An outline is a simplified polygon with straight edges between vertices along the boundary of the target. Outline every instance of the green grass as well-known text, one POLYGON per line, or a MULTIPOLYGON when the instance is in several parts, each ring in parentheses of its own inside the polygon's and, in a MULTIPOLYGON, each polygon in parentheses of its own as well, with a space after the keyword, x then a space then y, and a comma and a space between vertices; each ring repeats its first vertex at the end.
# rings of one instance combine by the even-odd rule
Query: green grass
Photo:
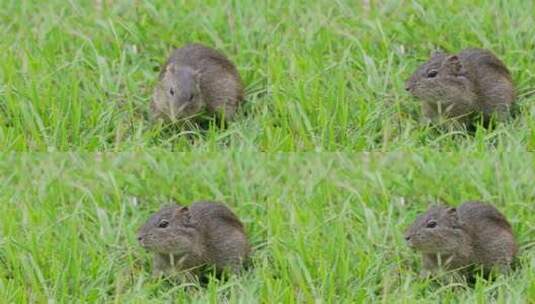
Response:
POLYGON ((134 1, 120 0, 66 1, 60 0, 38 1, 2 0, 0 23, 0 147, 13 150, 63 151, 68 150, 140 150, 151 146, 180 151, 216 151, 222 149, 262 151, 312 151, 413 150, 428 147, 444 150, 535 150, 534 70, 533 49, 535 45, 535 7, 532 1, 517 0, 411 1, 357 1, 261 1, 245 0, 223 1, 134 1), (437 48, 453 52, 469 46, 485 47, 494 51, 510 67, 518 92, 519 113, 517 118, 492 130, 479 129, 476 135, 442 133, 419 123, 419 104, 404 91, 404 79, 437 48), (213 126, 205 130, 188 131, 151 123, 147 119, 148 104, 157 76, 157 70, 172 48, 194 40, 223 50, 237 65, 247 88, 247 102, 234 123, 224 129, 213 126))
POLYGON ((256 303, 467 303, 533 303, 535 296, 535 155, 524 152, 535 150, 535 60, 535 3, 523 0, 403 1, 318 0, 314 1, 192 0, 92 0, 72 1, 1 0, 0 19, 0 151, 32 151, 33 153, 0 154, 0 302, 13 303, 129 303, 256 303), (242 218, 254 247, 253 269, 241 276, 190 288, 150 278, 150 257, 135 241, 136 229, 169 198, 186 203, 202 199, 224 200, 242 218), (442 285, 418 278, 420 262, 403 242, 403 230, 432 202, 439 198, 455 205, 472 198, 493 202, 510 220, 520 245, 519 268, 512 274, 491 281, 479 280, 474 287, 442 285), (419 103, 404 91, 404 80, 436 49, 456 52, 467 47, 485 47, 496 53, 511 70, 518 94, 518 114, 515 119, 490 130, 478 128, 474 134, 443 132, 420 123, 419 103), (246 102, 235 121, 224 128, 214 125, 190 129, 149 122, 147 109, 160 66, 172 49, 188 42, 201 42, 223 51, 236 63, 246 87, 246 102), (395 151, 390 153, 354 153, 360 151, 395 151), (257 153, 314 151, 323 153, 257 153))
POLYGON ((433 152, 373 154, 359 153, 262 154, 252 153, 146 153, 107 154, 3 154, 0 162, 0 298, 7 303, 42 303, 52 299, 57 303, 87 302, 128 303, 164 303, 172 300, 177 303, 376 303, 437 303, 526 303, 535 299, 535 187, 535 156, 527 153, 464 153, 442 154, 433 152), (210 199, 225 201, 242 219, 254 248, 254 267, 244 275, 224 282, 213 281, 205 288, 193 287, 188 289, 150 278, 150 257, 136 242, 136 229, 168 199, 189 203, 195 200, 210 199), (457 205, 464 200, 481 199, 493 203, 509 218, 520 246, 518 269, 510 275, 500 276, 494 281, 479 280, 474 287, 440 285, 418 278, 419 258, 404 244, 403 231, 437 197, 457 205))

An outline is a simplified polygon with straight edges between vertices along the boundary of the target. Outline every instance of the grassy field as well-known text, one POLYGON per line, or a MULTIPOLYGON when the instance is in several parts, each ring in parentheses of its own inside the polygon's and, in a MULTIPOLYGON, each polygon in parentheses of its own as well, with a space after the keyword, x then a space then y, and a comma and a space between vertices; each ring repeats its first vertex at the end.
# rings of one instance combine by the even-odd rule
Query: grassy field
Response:
POLYGON ((258 1, 246 0, 224 1, 158 1, 138 0, 34 1, 2 0, 0 23, 0 147, 15 150, 63 151, 68 150, 139 150, 150 146, 181 151, 216 151, 225 148, 258 151, 313 151, 412 150, 427 147, 445 150, 535 150, 534 61, 535 33, 534 2, 521 0, 409 1, 390 0, 382 1, 258 1), (419 123, 419 104, 404 91, 404 81, 434 49, 455 52, 470 45, 492 49, 510 67, 519 94, 517 119, 492 130, 479 129, 474 135, 444 133, 419 123), (212 126, 205 129, 185 130, 150 122, 147 118, 148 104, 160 65, 172 48, 194 40, 223 50, 237 64, 247 88, 247 102, 236 121, 225 129, 212 126))
POLYGON ((126 303, 167 303, 170 299, 177 303, 398 303, 430 302, 453 303, 527 303, 535 298, 535 187, 535 156, 527 153, 488 154, 476 152, 468 154, 406 153, 371 154, 361 153, 330 154, 326 153, 293 154, 221 153, 181 154, 157 153, 83 154, 3 154, 0 163, 0 296, 4 303, 43 303, 53 299, 57 303, 89 302, 126 303), (169 198, 185 203, 203 199, 224 200, 242 219, 255 250, 253 259, 254 267, 240 278, 235 276, 226 281, 212 281, 204 288, 175 285, 150 278, 150 256, 139 247, 135 238, 137 228, 169 198), (498 277, 495 281, 478 280, 474 287, 441 285, 416 277, 420 266, 419 257, 404 244, 403 230, 438 197, 457 205, 464 200, 481 199, 493 203, 509 218, 520 246, 519 267, 512 275, 498 277))
POLYGON ((0 154, 0 302, 13 303, 159 303, 412 303, 416 302, 535 303, 535 155, 525 152, 535 150, 535 2, 521 0, 403 1, 318 0, 314 1, 192 0, 97 0, 63 1, 1 0, 0 21, 0 151, 33 151, 29 153, 0 154), (137 246, 136 229, 169 198, 185 203, 203 199, 224 200, 242 218, 255 249, 252 269, 243 275, 188 288, 150 277, 150 255, 137 246), (418 278, 420 260, 404 245, 403 230, 438 197, 455 205, 470 199, 482 199, 493 203, 509 217, 520 245, 519 267, 513 274, 488 281, 480 278, 474 286, 446 285, 418 278), (465 132, 449 133, 420 123, 419 103, 404 91, 404 81, 436 49, 454 52, 467 47, 485 47, 496 53, 511 70, 518 94, 517 116, 511 121, 486 130, 480 126, 472 135, 465 132), (246 87, 246 102, 235 121, 223 128, 214 124, 189 129, 149 121, 148 106, 160 66, 172 49, 189 42, 201 42, 223 51, 236 63, 246 87), (309 152, 313 153, 257 153, 261 152, 309 152))

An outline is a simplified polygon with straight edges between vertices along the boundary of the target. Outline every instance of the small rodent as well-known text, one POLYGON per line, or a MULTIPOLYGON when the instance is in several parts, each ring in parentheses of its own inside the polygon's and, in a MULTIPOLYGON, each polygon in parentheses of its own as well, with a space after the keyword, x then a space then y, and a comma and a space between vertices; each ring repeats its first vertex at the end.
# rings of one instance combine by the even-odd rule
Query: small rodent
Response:
POLYGON ((406 83, 406 90, 422 101, 422 112, 427 121, 436 122, 441 118, 452 119, 464 125, 470 125, 475 115, 482 115, 484 120, 488 122, 493 115, 497 121, 504 121, 509 117, 512 105, 515 99, 515 93, 510 72, 501 60, 488 50, 475 48, 468 48, 455 55, 449 55, 443 52, 437 52, 432 55, 429 61, 418 68, 406 83))
POLYGON ((200 44, 189 44, 173 51, 160 73, 158 83, 155 88, 150 106, 153 118, 171 121, 179 119, 193 117, 205 112, 211 115, 216 114, 222 115, 227 120, 232 119, 236 112, 238 106, 244 99, 243 86, 238 72, 233 63, 220 52, 200 44))
POLYGON ((203 266, 214 266, 217 272, 229 271, 237 274, 247 260, 250 253, 250 246, 242 224, 235 214, 227 207, 221 203, 204 201, 200 201, 192 204, 188 207, 177 205, 166 206, 156 213, 139 229, 138 238, 140 245, 149 251, 154 253, 153 266, 153 275, 158 276, 172 274, 178 272, 188 272, 197 275, 201 273, 203 266))
POLYGON ((505 272, 509 270, 517 249, 511 226, 504 216, 492 205, 476 201, 469 201, 456 208, 443 205, 434 206, 418 217, 406 232, 405 239, 409 246, 422 254, 424 273, 433 273, 441 267, 447 270, 462 269, 461 273, 467 274, 469 270, 468 266, 483 267, 484 272, 488 273, 494 269, 505 272))

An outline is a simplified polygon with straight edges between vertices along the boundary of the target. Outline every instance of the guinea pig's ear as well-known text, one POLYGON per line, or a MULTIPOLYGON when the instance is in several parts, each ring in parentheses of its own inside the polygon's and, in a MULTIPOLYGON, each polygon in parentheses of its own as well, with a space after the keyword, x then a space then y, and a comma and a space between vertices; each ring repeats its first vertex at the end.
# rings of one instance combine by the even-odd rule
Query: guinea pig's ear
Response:
POLYGON ((190 217, 190 215, 189 208, 185 206, 178 206, 180 207, 176 209, 174 216, 177 218, 183 218, 189 221, 190 217))
POLYGON ((177 215, 181 215, 187 213, 189 213, 189 208, 186 206, 181 206, 179 205, 176 211, 177 213, 177 215))
POLYGON ((460 74, 462 69, 462 65, 457 55, 453 55, 448 57, 447 56, 446 62, 451 72, 456 75, 460 74))
POLYGON ((170 74, 174 74, 176 72, 177 68, 177 64, 173 62, 169 62, 166 67, 165 72, 170 74))
POLYGON ((452 220, 453 228, 458 228, 458 218, 457 209, 453 207, 449 207, 446 211, 446 212, 448 215, 452 220))

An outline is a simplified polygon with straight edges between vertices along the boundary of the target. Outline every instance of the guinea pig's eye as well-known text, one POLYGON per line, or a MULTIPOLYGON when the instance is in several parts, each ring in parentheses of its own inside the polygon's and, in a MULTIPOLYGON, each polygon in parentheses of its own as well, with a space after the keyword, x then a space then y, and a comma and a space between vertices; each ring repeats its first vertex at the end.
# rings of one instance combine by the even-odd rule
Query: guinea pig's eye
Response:
POLYGON ((435 228, 437 225, 438 224, 434 221, 429 221, 428 223, 427 221, 426 228, 435 228))
POLYGON ((433 78, 437 76, 438 72, 437 70, 431 70, 427 72, 427 77, 429 78, 433 78))
POLYGON ((168 227, 169 223, 167 220, 163 220, 159 222, 158 227, 160 228, 164 228, 168 227))
POLYGON ((169 92, 173 97, 175 93, 175 91, 171 88, 170 88, 169 92))

